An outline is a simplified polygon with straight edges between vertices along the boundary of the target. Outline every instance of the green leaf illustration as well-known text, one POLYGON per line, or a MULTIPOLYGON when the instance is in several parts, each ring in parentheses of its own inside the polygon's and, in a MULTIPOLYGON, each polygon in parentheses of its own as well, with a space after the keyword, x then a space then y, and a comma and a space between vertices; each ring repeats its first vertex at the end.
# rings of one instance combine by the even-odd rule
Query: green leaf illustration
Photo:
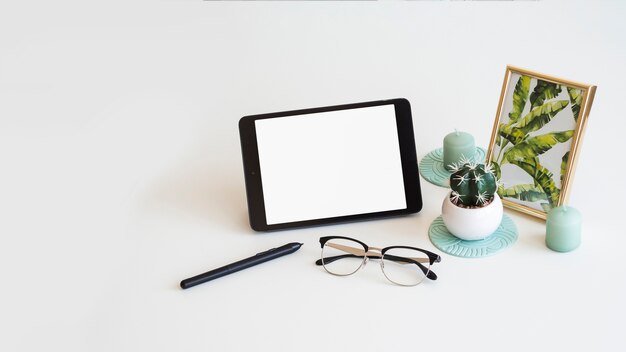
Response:
POLYGON ((568 87, 567 86, 567 90, 570 98, 571 106, 571 110, 572 110, 575 121, 577 121, 579 114, 580 110, 580 106, 582 102, 582 91, 579 89, 568 87))
POLYGON ((568 151, 563 155, 562 160, 560 174, 560 178, 561 186, 562 188, 564 178, 566 171, 567 166, 570 152, 568 151))
POLYGON ((549 122, 556 114, 562 110, 569 104, 569 100, 559 100, 557 101, 549 102, 532 110, 520 120, 518 124, 513 129, 519 128, 524 135, 533 132, 539 129, 549 122))
POLYGON ((518 128, 514 128, 508 125, 501 124, 499 128, 499 136, 500 136, 515 145, 522 141, 526 138, 526 134, 522 130, 518 128))
POLYGON ((545 212, 547 213, 548 212, 552 209, 552 206, 548 203, 542 203, 540 204, 544 211, 545 212))
POLYGON ((513 124, 517 122, 523 111, 527 101, 531 80, 531 78, 527 76, 521 76, 518 80, 513 95, 513 103, 512 110, 509 114, 509 124, 513 124))
POLYGON ((541 80, 537 80, 537 84, 534 89, 532 93, 530 94, 531 110, 539 106, 543 105, 545 101, 554 98, 559 95, 562 89, 561 86, 555 83, 548 82, 541 80))
POLYGON ((522 160, 515 160, 510 163, 518 166, 533 178, 536 183, 543 191, 546 195, 548 201, 551 206, 557 205, 560 195, 560 191, 556 186, 553 179, 553 175, 550 171, 539 164, 538 158, 522 160))
POLYGON ((527 159, 531 159, 546 152, 559 143, 563 143, 570 140, 574 133, 573 129, 568 131, 554 132, 529 138, 511 148, 505 153, 503 158, 511 162, 515 160, 520 161, 527 159))
POLYGON ((547 196, 540 187, 537 187, 533 184, 521 184, 508 188, 504 189, 500 195, 501 197, 512 198, 518 199, 523 201, 534 202, 542 200, 547 200, 547 196))
POLYGON ((494 173, 496 180, 499 180, 501 176, 501 169, 497 162, 493 161, 491 161, 491 164, 494 171, 494 173))

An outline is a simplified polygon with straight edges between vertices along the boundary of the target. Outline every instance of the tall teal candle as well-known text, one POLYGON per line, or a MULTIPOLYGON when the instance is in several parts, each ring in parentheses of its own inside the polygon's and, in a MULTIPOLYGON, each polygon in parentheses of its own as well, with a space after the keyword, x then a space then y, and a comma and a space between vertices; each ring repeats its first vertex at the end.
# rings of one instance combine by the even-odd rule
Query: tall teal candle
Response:
POLYGON ((548 212, 546 226, 546 243, 547 247, 555 251, 562 252, 568 252, 577 248, 581 242, 581 233, 582 217, 580 212, 574 208, 567 206, 561 206, 552 209, 548 212))
POLYGON ((473 158, 476 152, 476 148, 473 136, 469 133, 456 131, 445 136, 443 148, 444 166, 450 171, 449 165, 459 162, 463 156, 469 159, 473 158))

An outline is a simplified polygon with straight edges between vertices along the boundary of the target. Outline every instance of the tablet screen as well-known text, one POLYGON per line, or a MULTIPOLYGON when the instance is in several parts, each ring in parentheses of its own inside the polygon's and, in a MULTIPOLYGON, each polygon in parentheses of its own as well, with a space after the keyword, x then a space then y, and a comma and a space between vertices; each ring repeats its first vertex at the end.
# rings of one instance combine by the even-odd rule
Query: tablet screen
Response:
POLYGON ((266 218, 268 225, 394 210, 407 208, 397 124, 394 104, 256 120, 255 124, 259 163, 266 218))

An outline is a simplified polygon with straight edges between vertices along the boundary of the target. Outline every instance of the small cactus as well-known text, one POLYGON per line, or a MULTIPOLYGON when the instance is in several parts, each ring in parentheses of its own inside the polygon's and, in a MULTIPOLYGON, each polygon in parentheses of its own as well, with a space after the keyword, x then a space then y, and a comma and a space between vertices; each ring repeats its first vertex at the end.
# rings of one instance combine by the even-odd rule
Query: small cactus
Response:
POLYGON ((450 179, 450 185, 452 189, 450 199, 455 205, 467 207, 481 207, 490 203, 493 199, 497 188, 497 184, 495 175, 491 165, 486 166, 483 164, 479 164, 465 160, 457 164, 451 164, 452 172, 450 179))

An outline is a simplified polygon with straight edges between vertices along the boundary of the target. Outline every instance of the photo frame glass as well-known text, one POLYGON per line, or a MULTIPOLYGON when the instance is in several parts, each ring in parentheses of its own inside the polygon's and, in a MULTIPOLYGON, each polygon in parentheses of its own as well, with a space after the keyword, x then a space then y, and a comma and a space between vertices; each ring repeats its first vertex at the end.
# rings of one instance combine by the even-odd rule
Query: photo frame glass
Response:
POLYGON ((498 193, 506 206, 545 219, 548 211, 553 208, 562 205, 566 199, 584 126, 595 90, 595 86, 589 86, 552 77, 525 70, 508 67, 487 157, 499 179, 498 193))

